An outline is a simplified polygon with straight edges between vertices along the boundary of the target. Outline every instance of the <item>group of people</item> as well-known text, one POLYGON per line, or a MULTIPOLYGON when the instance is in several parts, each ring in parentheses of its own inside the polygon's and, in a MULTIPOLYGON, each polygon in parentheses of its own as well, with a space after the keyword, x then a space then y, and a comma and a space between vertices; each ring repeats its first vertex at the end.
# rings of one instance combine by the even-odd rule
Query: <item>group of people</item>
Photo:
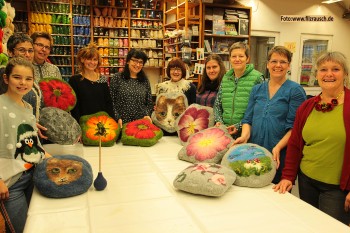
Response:
MULTIPOLYGON (((274 181, 274 191, 282 193, 289 192, 298 176, 300 198, 346 224, 350 224, 350 162, 350 144, 348 135, 350 131, 350 91, 346 86, 348 75, 347 61, 341 52, 329 52, 320 56, 316 63, 316 77, 321 88, 321 94, 307 100, 305 91, 299 84, 287 79, 287 73, 290 69, 293 54, 283 46, 276 46, 269 51, 267 66, 270 78, 265 81, 262 74, 249 64, 250 56, 249 46, 239 41, 232 45, 229 51, 229 60, 232 68, 227 71, 220 56, 215 54, 208 55, 205 64, 205 70, 198 88, 190 81, 186 79, 186 65, 180 58, 173 58, 166 67, 166 74, 170 79, 158 85, 157 94, 172 92, 182 93, 186 96, 189 106, 193 103, 213 107, 216 125, 224 124, 235 139, 234 145, 249 142, 263 146, 271 152, 278 168, 274 181)), ((52 45, 51 36, 36 32, 31 38, 21 34, 9 39, 8 47, 9 55, 14 58, 10 60, 4 72, 0 100, 0 190, 0 199, 16 229, 20 233, 25 225, 26 212, 33 187, 30 178, 35 164, 40 162, 46 156, 44 151, 30 161, 22 153, 18 140, 24 140, 27 135, 34 137, 38 148, 43 148, 38 138, 40 131, 36 123, 41 104, 40 89, 36 83, 42 78, 47 77, 61 78, 58 68, 46 61, 52 45), (19 165, 9 168, 4 161, 10 161, 19 165)), ((77 55, 78 73, 70 78, 69 83, 77 95, 77 103, 71 114, 78 122, 81 116, 105 111, 121 125, 142 118, 150 119, 154 106, 149 79, 143 69, 149 57, 140 49, 131 49, 127 55, 124 70, 108 79, 99 73, 101 58, 96 45, 92 44, 79 50, 77 55)))

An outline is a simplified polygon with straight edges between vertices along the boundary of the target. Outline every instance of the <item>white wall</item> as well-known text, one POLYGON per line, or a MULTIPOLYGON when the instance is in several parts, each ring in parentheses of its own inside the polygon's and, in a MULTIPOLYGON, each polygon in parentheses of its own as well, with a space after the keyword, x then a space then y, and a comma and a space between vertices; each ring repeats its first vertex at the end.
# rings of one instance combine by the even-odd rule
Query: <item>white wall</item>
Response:
MULTIPOLYGON (((290 1, 280 0, 255 0, 256 7, 253 7, 252 20, 252 28, 251 35, 264 35, 264 33, 270 33, 277 35, 276 45, 284 45, 285 42, 296 42, 296 51, 293 55, 293 60, 291 66, 292 80, 298 81, 298 76, 300 73, 300 57, 301 35, 304 33, 322 35, 333 35, 332 51, 340 51, 345 54, 349 62, 350 56, 350 22, 342 18, 344 11, 338 4, 322 4, 320 0, 294 0, 290 1), (280 19, 280 15, 323 15, 332 16, 335 18, 334 22, 309 22, 287 23, 282 23, 280 19)), ((319 88, 306 87, 307 94, 316 94, 319 92, 319 88)))

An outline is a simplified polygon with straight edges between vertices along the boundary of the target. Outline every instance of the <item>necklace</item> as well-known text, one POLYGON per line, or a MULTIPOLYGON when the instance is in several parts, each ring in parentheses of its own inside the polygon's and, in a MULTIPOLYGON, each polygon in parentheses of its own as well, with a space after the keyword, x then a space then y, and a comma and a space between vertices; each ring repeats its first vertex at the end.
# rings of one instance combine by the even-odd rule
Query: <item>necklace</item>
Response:
POLYGON ((94 76, 93 74, 94 77, 90 78, 91 77, 87 77, 87 75, 82 74, 82 76, 86 79, 92 83, 90 84, 94 84, 98 81, 99 77, 99 74, 94 72, 94 76))
POLYGON ((330 103, 321 103, 322 97, 322 93, 317 97, 315 101, 316 103, 315 108, 317 111, 328 112, 333 110, 336 105, 337 107, 338 103, 338 98, 342 95, 344 91, 341 91, 337 96, 336 98, 331 99, 330 103))

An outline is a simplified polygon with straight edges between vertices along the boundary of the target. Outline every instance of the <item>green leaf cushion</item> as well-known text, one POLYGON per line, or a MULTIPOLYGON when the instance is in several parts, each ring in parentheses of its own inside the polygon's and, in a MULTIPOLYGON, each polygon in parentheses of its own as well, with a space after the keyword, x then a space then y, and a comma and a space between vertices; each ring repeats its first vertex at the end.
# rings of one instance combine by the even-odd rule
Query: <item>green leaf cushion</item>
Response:
POLYGON ((152 146, 157 143, 160 138, 162 138, 163 134, 162 130, 156 126, 152 124, 149 120, 145 119, 140 119, 125 124, 123 125, 121 141, 123 145, 127 145, 140 146, 147 147, 152 146))
POLYGON ((39 123, 43 126, 47 128, 47 130, 42 132, 48 137, 48 141, 62 145, 71 145, 77 142, 81 134, 81 129, 78 123, 70 114, 65 111, 58 108, 52 107, 46 107, 41 110, 40 114, 39 123))
POLYGON ((236 178, 236 174, 232 170, 218 164, 210 163, 198 163, 190 166, 185 169, 179 173, 173 182, 174 187, 178 189, 186 192, 208 196, 212 196, 216 197, 221 196, 231 187, 234 182, 236 178))
POLYGON ((78 156, 70 155, 62 155, 58 156, 53 156, 45 160, 41 163, 36 166, 35 171, 33 177, 34 184, 38 191, 44 196, 52 198, 62 198, 74 196, 79 195, 86 192, 90 187, 93 181, 93 174, 91 166, 86 160, 78 156))
POLYGON ((184 145, 192 134, 196 133, 204 129, 214 126, 214 119, 213 108, 196 104, 192 104, 176 119, 175 126, 176 130, 182 145, 184 145))
POLYGON ((179 151, 178 156, 179 160, 184 160, 193 163, 201 162, 214 163, 219 163, 224 155, 228 150, 232 144, 233 140, 231 136, 223 126, 219 127, 214 127, 216 126, 200 131, 190 136, 188 140, 181 150, 179 151))
POLYGON ((44 105, 47 107, 56 107, 68 112, 74 108, 76 104, 76 100, 77 101, 75 92, 69 84, 63 80, 56 78, 44 78, 39 81, 39 85, 41 90, 42 90, 44 105))
POLYGON ((180 93, 174 93, 163 93, 158 95, 156 101, 156 109, 152 113, 151 118, 154 124, 167 132, 172 133, 176 132, 175 126, 175 122, 178 117, 185 111, 188 106, 188 102, 187 98, 184 94, 180 93))
POLYGON ((238 186, 255 187, 262 187, 270 184, 272 181, 276 173, 276 164, 273 160, 272 155, 267 149, 256 144, 248 143, 233 146, 224 156, 220 164, 233 170, 237 174, 237 178, 234 184, 238 186))
POLYGON ((102 133, 101 140, 101 146, 107 147, 109 146, 113 146, 118 138, 121 130, 117 122, 105 112, 102 111, 94 114, 85 115, 80 118, 79 123, 82 130, 82 141, 84 145, 93 146, 99 146, 99 133, 102 133))

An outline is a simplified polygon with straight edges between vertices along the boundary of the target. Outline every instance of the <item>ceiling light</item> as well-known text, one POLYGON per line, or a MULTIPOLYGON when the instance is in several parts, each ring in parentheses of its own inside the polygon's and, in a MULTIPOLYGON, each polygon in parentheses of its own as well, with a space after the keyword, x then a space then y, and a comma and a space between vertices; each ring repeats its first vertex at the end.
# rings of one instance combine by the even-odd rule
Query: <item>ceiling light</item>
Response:
POLYGON ((329 4, 330 4, 342 1, 343 0, 324 0, 326 1, 322 1, 322 3, 329 4))

